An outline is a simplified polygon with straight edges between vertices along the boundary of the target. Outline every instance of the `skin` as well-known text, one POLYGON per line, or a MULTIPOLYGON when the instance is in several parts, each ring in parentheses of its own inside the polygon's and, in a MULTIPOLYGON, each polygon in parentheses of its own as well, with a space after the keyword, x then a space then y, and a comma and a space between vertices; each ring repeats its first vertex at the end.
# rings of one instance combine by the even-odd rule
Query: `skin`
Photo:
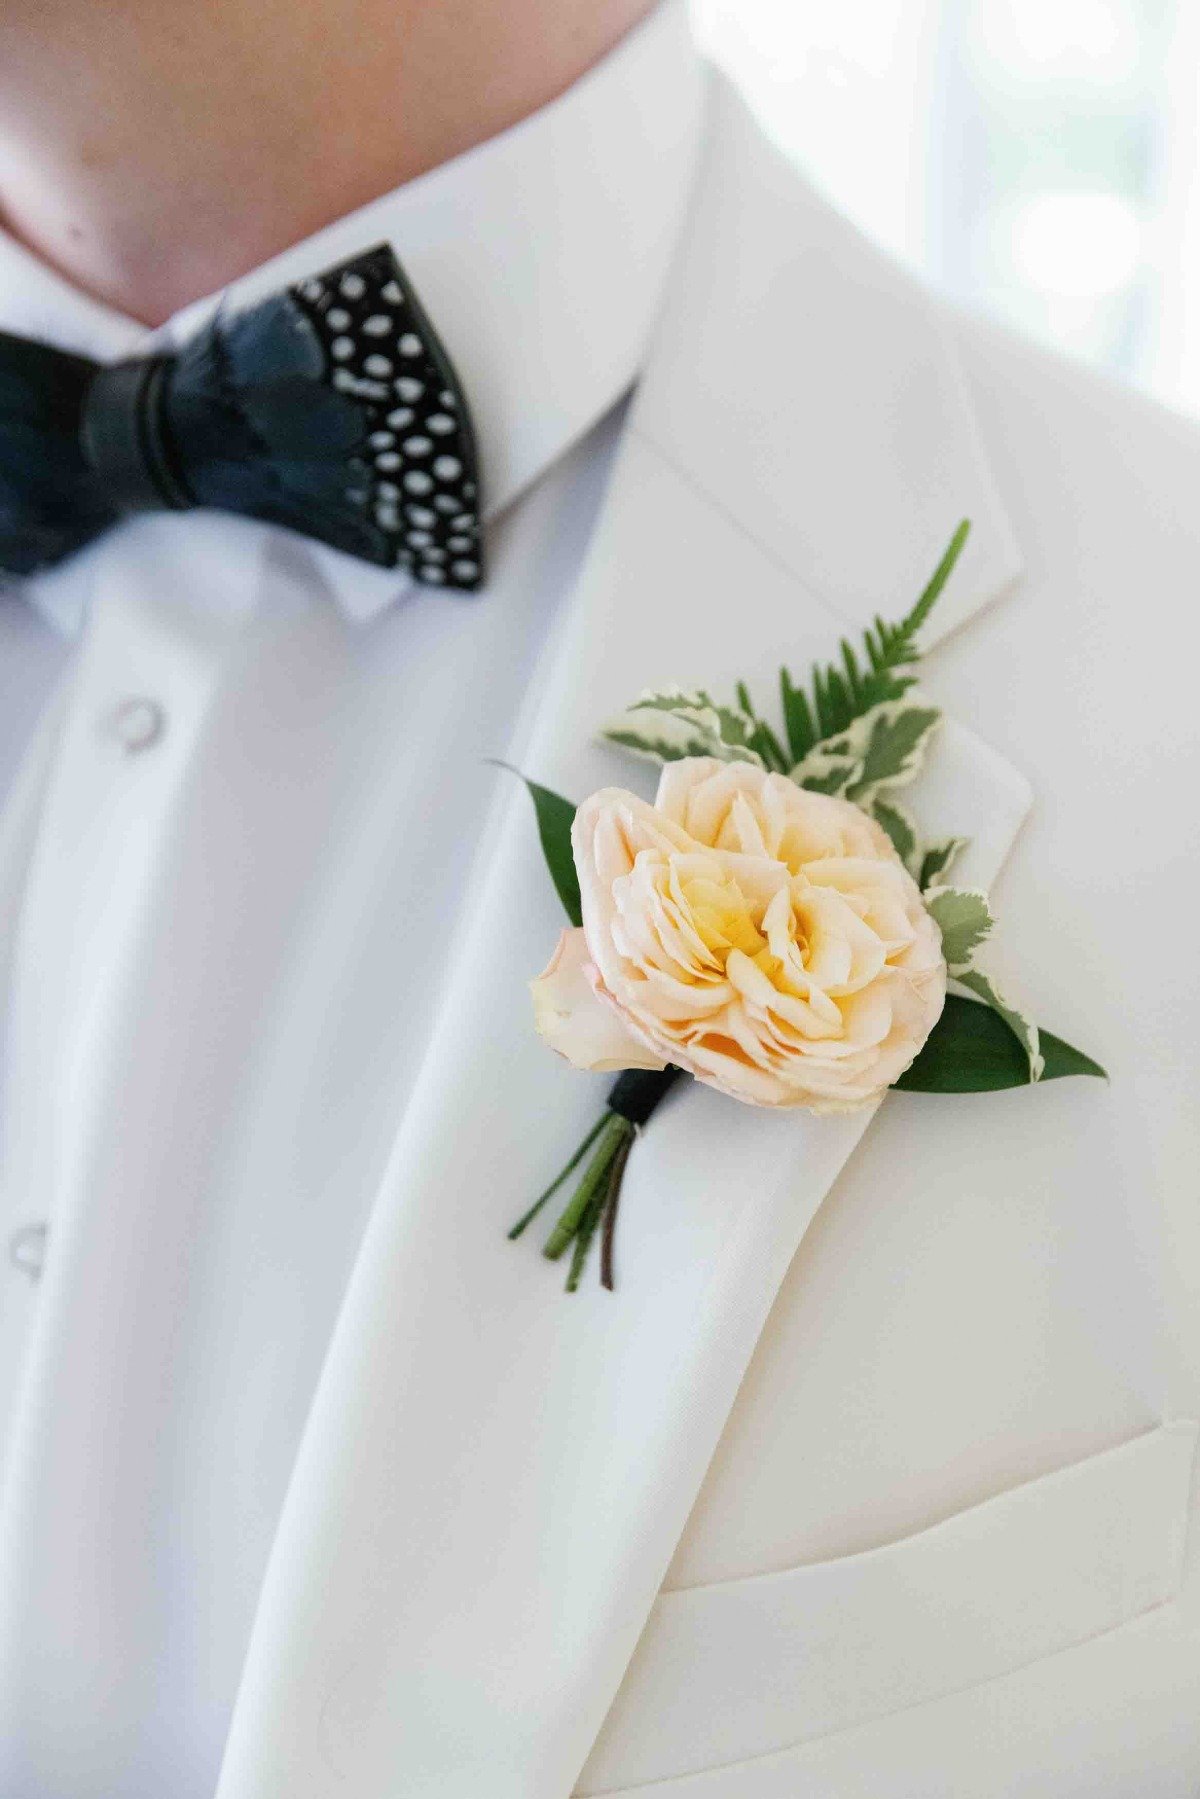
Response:
POLYGON ((115 0, 0 0, 0 218, 6 230, 85 291, 151 325, 326 224, 514 124, 564 91, 649 11, 654 0, 115 0))

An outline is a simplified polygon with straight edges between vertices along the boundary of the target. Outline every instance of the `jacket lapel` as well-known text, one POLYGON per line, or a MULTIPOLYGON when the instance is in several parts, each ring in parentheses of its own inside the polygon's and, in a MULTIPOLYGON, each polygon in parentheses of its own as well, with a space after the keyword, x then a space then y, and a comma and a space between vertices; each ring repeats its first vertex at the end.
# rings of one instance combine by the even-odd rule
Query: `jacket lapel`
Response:
MULTIPOLYGON (((594 1115, 605 1090, 557 1063, 533 1035, 526 982, 543 964, 561 923, 521 791, 504 790, 447 981, 444 1006, 353 1276, 316 1399, 266 1581, 218 1799, 316 1799, 335 1790, 465 1799, 566 1799, 623 1674, 791 1255, 868 1120, 764 1115, 692 1086, 675 1094, 636 1147, 623 1203, 617 1292, 562 1293, 560 1273, 504 1234, 594 1115)), ((604 783, 644 784, 629 760, 590 739, 596 722, 644 685, 671 679, 726 690, 740 674, 766 696, 781 659, 801 670, 845 629, 910 602, 961 514, 975 521, 970 557, 946 598, 949 623, 959 624, 1016 575, 1017 557, 942 330, 927 302, 808 194, 722 92, 693 219, 583 577, 544 663, 527 733, 511 753, 527 772, 577 797, 604 783)), ((942 825, 976 835, 972 878, 994 875, 1029 802, 1023 778, 957 727, 946 732, 933 771, 942 825)))
POLYGON ((983 449, 946 315, 907 274, 867 242, 802 182, 786 159, 768 147, 736 92, 718 83, 707 167, 640 397, 637 426, 703 493, 847 622, 861 624, 875 610, 902 607, 921 587, 960 516, 972 518, 972 537, 925 641, 933 644, 1005 589, 1021 571, 1020 555, 983 449))

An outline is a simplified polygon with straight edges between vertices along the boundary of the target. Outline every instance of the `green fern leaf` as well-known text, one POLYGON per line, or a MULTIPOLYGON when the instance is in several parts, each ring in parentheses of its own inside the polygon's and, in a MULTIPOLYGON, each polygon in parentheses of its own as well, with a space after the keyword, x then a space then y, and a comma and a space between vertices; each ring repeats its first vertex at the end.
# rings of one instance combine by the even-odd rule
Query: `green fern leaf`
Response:
POLYGON ((780 672, 781 704, 789 750, 793 764, 802 761, 817 740, 817 731, 811 707, 804 691, 794 685, 787 669, 783 668, 780 672))
POLYGON ((834 735, 846 729, 853 716, 853 710, 845 683, 839 670, 831 664, 826 671, 826 687, 827 719, 822 735, 834 735))
POLYGON ((768 723, 759 716, 745 682, 739 680, 736 690, 739 707, 752 722, 753 728, 746 740, 747 746, 755 751, 769 770, 786 773, 790 765, 779 739, 768 723))
POLYGON ((970 520, 962 519, 929 582, 910 613, 898 626, 887 632, 890 666, 916 660, 919 655, 915 642, 918 632, 927 620, 946 585, 964 547, 970 530, 970 520))
POLYGON ((966 542, 971 522, 962 519, 927 585, 908 614, 896 624, 888 624, 880 615, 863 631, 863 663, 849 640, 841 640, 841 668, 835 664, 817 665, 812 669, 811 696, 796 685, 787 669, 781 669, 782 707, 792 767, 804 760, 817 743, 846 731, 855 721, 882 704, 901 699, 915 684, 915 676, 907 671, 921 658, 917 637, 945 587, 966 542))
POLYGON ((852 703, 857 705, 862 689, 863 680, 853 648, 847 639, 842 638, 840 645, 848 690, 852 703))

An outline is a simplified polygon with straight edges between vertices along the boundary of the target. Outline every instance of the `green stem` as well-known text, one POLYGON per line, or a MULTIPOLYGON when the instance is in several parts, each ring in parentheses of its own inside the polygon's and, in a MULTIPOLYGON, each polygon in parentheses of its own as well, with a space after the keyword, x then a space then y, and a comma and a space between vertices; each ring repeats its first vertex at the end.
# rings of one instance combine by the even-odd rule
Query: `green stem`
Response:
POLYGON ((593 1241, 602 1221, 609 1215, 620 1189, 628 1156, 635 1134, 633 1127, 629 1125, 609 1163, 604 1182, 597 1191, 579 1226, 566 1287, 566 1292, 574 1292, 579 1286, 593 1241))
POLYGON ((556 1261, 573 1241, 597 1193, 602 1190, 612 1161, 624 1137, 632 1129, 626 1120, 610 1112, 605 1115, 598 1137, 599 1141, 592 1160, 577 1189, 560 1216, 543 1250, 543 1256, 556 1261))
POLYGON ((610 1160, 604 1181, 596 1192, 581 1222, 576 1236, 565 1290, 569 1293, 575 1292, 580 1284, 592 1243, 610 1198, 613 1174, 621 1158, 619 1149, 610 1160))
POLYGON ((615 1290, 614 1251, 616 1222, 625 1170, 636 1132, 632 1129, 619 1150, 612 1165, 603 1212, 600 1271, 601 1285, 610 1292, 615 1290))
POLYGON ((516 1240, 540 1212, 554 1194, 582 1160, 606 1124, 609 1114, 605 1113, 601 1116, 565 1166, 533 1205, 508 1232, 508 1240, 516 1240))

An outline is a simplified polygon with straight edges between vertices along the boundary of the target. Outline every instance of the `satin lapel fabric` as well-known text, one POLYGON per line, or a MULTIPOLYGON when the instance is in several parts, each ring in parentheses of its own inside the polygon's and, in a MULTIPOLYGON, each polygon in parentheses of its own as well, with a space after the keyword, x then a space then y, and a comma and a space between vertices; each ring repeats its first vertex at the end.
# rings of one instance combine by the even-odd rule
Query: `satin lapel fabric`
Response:
MULTIPOLYGON (((567 1799, 633 1651, 781 1279, 807 1225, 870 1119, 765 1115, 693 1086, 678 1092, 637 1146, 626 1185, 616 1294, 589 1285, 569 1299, 534 1242, 508 1243, 504 1233, 593 1118, 605 1087, 558 1064, 533 1035, 526 982, 545 962, 562 922, 520 788, 502 786, 422 1074, 412 1093, 326 1362, 265 1583, 217 1799, 384 1799, 567 1799)), ((670 679, 726 690, 739 674, 764 694, 782 659, 800 671, 849 625, 909 604, 962 514, 975 523, 941 629, 961 624, 1016 577, 1020 561, 938 319, 925 298, 814 199, 721 89, 694 211, 585 573, 539 675, 528 727, 509 753, 527 773, 577 797, 608 781, 646 789, 650 773, 590 739, 595 724, 642 686, 670 679)), ((940 826, 976 837, 969 878, 994 876, 1031 800, 1024 778, 960 727, 947 729, 930 775, 940 826)))

